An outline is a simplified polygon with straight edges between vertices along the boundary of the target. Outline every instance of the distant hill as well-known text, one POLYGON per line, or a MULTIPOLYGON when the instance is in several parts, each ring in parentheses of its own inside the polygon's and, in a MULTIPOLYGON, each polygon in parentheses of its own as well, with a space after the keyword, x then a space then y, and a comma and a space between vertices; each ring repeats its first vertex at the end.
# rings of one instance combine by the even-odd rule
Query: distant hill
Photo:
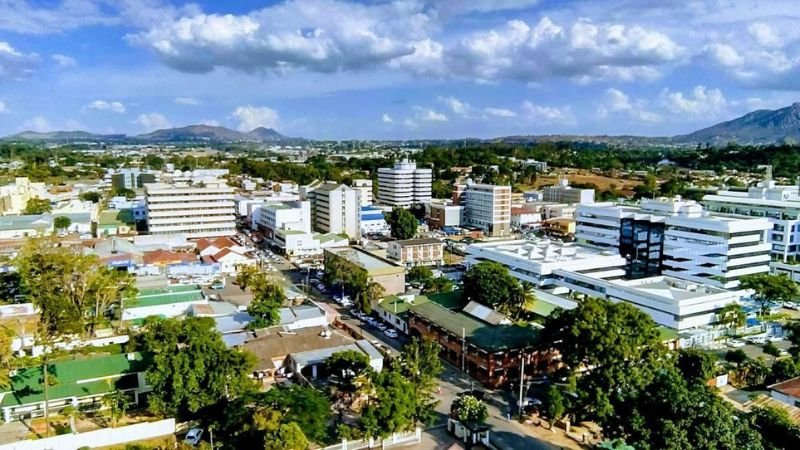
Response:
POLYGON ((2 138, 3 140, 16 141, 61 142, 74 142, 78 141, 97 142, 120 141, 143 142, 297 142, 303 140, 299 138, 291 138, 284 136, 273 129, 260 127, 246 133, 219 126, 214 126, 202 125, 192 125, 178 128, 162 129, 136 136, 127 136, 123 134, 107 135, 94 134, 84 131, 64 131, 42 132, 26 131, 2 138))
POLYGON ((116 141, 123 140, 127 137, 123 134, 115 134, 107 135, 95 134, 84 131, 60 131, 46 132, 24 131, 4 138, 5 140, 20 141, 67 141, 71 142, 82 141, 93 142, 104 141, 116 141))
POLYGON ((288 138, 279 133, 275 130, 271 128, 259 127, 246 134, 254 140, 266 142, 267 141, 282 141, 288 138))
POLYGON ((682 143, 699 143, 724 144, 734 141, 741 144, 757 144, 780 143, 787 141, 800 142, 800 103, 795 103, 787 107, 775 110, 759 110, 748 113, 741 117, 705 128, 686 135, 674 137, 672 141, 682 143))

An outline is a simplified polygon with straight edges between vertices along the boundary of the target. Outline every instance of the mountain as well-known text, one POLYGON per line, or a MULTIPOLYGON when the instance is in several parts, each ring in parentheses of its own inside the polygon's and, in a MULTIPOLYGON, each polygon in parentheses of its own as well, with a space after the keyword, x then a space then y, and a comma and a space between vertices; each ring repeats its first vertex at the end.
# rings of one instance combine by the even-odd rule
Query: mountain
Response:
POLYGON ((118 141, 125 139, 125 135, 121 134, 104 135, 91 133, 84 131, 60 131, 46 132, 24 131, 4 138, 5 140, 20 141, 68 141, 73 142, 77 141, 94 142, 118 141))
POLYGON ((287 139, 286 137, 271 128, 259 127, 246 134, 254 140, 261 141, 282 141, 287 139))
POLYGON ((758 144, 779 143, 791 140, 800 143, 800 103, 795 103, 787 107, 775 110, 759 110, 748 113, 741 117, 705 128, 686 135, 676 136, 671 140, 680 143, 700 143, 723 144, 733 141, 742 144, 758 144))
POLYGON ((163 142, 209 141, 218 142, 225 142, 248 141, 254 140, 244 133, 219 126, 201 125, 191 125, 178 128, 161 129, 148 133, 139 135, 134 138, 139 140, 163 142))

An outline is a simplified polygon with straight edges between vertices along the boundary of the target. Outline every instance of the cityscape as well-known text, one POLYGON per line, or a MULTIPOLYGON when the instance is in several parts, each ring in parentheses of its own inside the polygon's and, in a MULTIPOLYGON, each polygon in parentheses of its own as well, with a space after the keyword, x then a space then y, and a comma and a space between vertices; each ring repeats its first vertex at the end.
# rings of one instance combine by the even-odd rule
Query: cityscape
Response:
POLYGON ((168 0, 0 0, 0 450, 79 450, 256 449, 272 450, 441 449, 771 450, 800 448, 800 102, 797 82, 800 3, 751 1, 503 0, 254 0, 185 2, 168 0))

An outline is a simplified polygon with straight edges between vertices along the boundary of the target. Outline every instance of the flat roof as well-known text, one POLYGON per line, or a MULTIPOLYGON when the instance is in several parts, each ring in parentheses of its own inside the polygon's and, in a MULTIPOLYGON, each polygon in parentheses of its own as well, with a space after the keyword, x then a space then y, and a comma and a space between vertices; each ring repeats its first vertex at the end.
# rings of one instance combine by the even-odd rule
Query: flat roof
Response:
POLYGON ((338 248, 328 248, 324 251, 332 253, 364 269, 369 273, 375 273, 383 271, 388 271, 392 272, 399 271, 404 271, 403 267, 398 266, 376 256, 362 249, 354 247, 340 247, 338 248))
POLYGON ((538 239, 536 240, 518 240, 487 242, 470 244, 465 251, 470 255, 477 255, 479 251, 493 253, 535 262, 552 262, 576 260, 584 260, 608 257, 620 258, 619 254, 609 251, 580 246, 574 243, 567 243, 546 239, 538 239))
POLYGON ((651 277, 632 280, 618 280, 610 281, 610 283, 631 288, 656 295, 665 298, 678 301, 704 297, 704 296, 727 292, 729 291, 700 283, 686 281, 666 276, 651 277))
POLYGON ((118 210, 105 210, 100 212, 98 218, 98 226, 103 227, 126 224, 133 224, 135 221, 133 216, 133 212, 129 209, 122 209, 118 210))
POLYGON ((324 337, 319 334, 328 327, 312 327, 287 332, 274 328, 258 332, 260 336, 245 343, 244 347, 257 357, 256 370, 276 369, 273 360, 284 358, 288 355, 342 346, 355 343, 354 339, 335 329, 331 328, 329 337, 324 337))
POLYGON ((421 245, 436 244, 440 244, 444 245, 444 242, 434 238, 422 238, 420 239, 412 239, 396 241, 393 243, 400 245, 401 247, 410 246, 421 245))
POLYGON ((194 302, 203 301, 205 297, 199 285, 177 285, 159 289, 147 289, 141 290, 137 296, 137 302, 129 307, 130 308, 155 306, 178 303, 194 302))

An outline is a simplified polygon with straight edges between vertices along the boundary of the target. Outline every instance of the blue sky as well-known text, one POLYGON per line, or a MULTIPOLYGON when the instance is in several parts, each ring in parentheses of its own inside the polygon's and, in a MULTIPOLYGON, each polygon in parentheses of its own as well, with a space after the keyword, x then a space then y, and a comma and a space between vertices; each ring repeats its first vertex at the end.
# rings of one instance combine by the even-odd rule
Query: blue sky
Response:
POLYGON ((206 123, 244 130, 267 125, 287 135, 329 139, 490 137, 517 134, 620 134, 669 135, 687 132, 758 109, 783 107, 800 99, 800 2, 793 0, 385 0, 202 1, 191 3, 163 0, 0 0, 0 136, 24 130, 84 129, 95 132, 136 134, 164 127, 206 123))

